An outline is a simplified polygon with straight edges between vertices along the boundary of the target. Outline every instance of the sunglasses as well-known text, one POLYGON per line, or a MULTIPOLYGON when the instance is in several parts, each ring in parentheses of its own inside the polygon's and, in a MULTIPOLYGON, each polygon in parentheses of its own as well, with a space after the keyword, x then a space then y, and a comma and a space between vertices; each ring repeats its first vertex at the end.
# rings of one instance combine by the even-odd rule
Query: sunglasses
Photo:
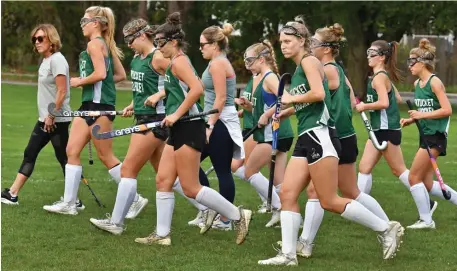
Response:
POLYGON ((38 43, 42 43, 44 40, 45 36, 39 36, 35 37, 31 37, 33 38, 31 40, 32 44, 36 44, 36 41, 38 41, 38 43))
POLYGON ((170 38, 157 38, 155 39, 154 39, 153 43, 155 47, 160 48, 166 45, 168 42, 174 40, 170 38))
POLYGON ((208 44, 212 44, 214 42, 210 42, 202 43, 200 41, 200 48, 204 49, 203 48, 204 46, 208 44))
POLYGON ((125 43, 128 43, 126 44, 131 45, 137 37, 138 38, 143 32, 144 31, 140 31, 138 32, 137 32, 133 34, 125 36, 124 39, 125 43))

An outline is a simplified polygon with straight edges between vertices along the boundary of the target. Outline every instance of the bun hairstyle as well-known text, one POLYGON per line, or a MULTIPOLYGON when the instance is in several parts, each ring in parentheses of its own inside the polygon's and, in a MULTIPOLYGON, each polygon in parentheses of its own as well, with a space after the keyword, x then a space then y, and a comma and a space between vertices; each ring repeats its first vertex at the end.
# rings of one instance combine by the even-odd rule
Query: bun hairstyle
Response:
POLYGON ((293 35, 297 37, 298 38, 303 38, 305 42, 304 47, 306 51, 309 51, 310 45, 310 33, 305 23, 304 17, 303 15, 299 15, 294 18, 294 21, 290 21, 286 23, 286 25, 280 30, 280 34, 282 32, 287 35, 293 35))
POLYGON ((133 35, 141 31, 151 40, 153 39, 153 36, 156 31, 157 27, 157 25, 148 25, 147 21, 143 19, 139 18, 140 19, 134 19, 130 21, 125 25, 123 29, 123 33, 124 37, 128 36, 133 35))
POLYGON ((341 45, 341 43, 346 41, 346 38, 344 36, 344 31, 343 26, 338 23, 336 23, 331 26, 329 26, 322 28, 317 29, 316 32, 321 38, 323 40, 321 40, 324 44, 332 49, 332 55, 334 56, 338 56, 339 54, 339 49, 341 45))
POLYGON ((168 38, 179 41, 178 42, 178 47, 182 49, 188 45, 184 42, 185 35, 184 31, 182 29, 182 24, 179 12, 175 12, 168 15, 165 23, 157 27, 155 34, 164 34, 166 38, 168 38))
POLYGON ((209 43, 217 43, 218 46, 221 51, 227 51, 229 43, 228 38, 233 31, 234 30, 233 26, 229 23, 225 23, 222 28, 218 26, 211 26, 205 29, 202 33, 202 34, 209 43))
POLYGON ((279 71, 277 63, 274 49, 270 41, 268 40, 264 40, 260 42, 252 45, 246 50, 246 52, 251 50, 257 55, 255 56, 260 56, 264 58, 266 63, 268 64, 271 70, 275 73, 279 75, 279 71))
POLYGON ((432 45, 428 39, 424 38, 419 41, 419 47, 414 48, 410 51, 410 55, 415 55, 418 57, 418 61, 423 62, 428 70, 433 73, 435 66, 436 56, 435 51, 436 53, 436 47, 432 45))
POLYGON ((385 56, 385 62, 384 60, 385 67, 388 73, 391 80, 395 83, 402 81, 402 77, 401 76, 400 71, 397 67, 397 60, 398 42, 394 41, 390 42, 388 42, 384 40, 376 40, 378 41, 374 41, 371 45, 377 47, 378 47, 378 51, 379 55, 384 56, 385 56))

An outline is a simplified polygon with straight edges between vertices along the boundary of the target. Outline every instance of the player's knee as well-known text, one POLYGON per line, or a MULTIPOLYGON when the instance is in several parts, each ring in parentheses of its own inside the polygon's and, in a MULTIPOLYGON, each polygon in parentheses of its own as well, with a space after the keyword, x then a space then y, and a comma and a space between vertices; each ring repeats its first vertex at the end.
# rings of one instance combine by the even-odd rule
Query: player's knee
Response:
POLYGON ((360 163, 358 169, 360 173, 365 174, 370 174, 372 170, 372 167, 366 164, 362 163, 360 163))
POLYGON ((121 170, 121 177, 128 177, 126 178, 136 177, 136 172, 135 174, 134 169, 131 164, 125 161, 122 163, 121 170))
POLYGON ((27 147, 24 151, 24 162, 30 163, 34 163, 36 161, 37 157, 37 153, 34 152, 31 148, 27 147))
POLYGON ((356 199, 361 192, 358 188, 357 186, 353 187, 339 187, 342 195, 344 198, 355 199, 356 199))
POLYGON ((320 199, 320 203, 322 208, 329 211, 334 212, 339 209, 338 206, 338 197, 336 194, 335 196, 322 198, 320 199))
POLYGON ((157 174, 156 177, 156 187, 157 191, 162 191, 160 192, 168 191, 167 187, 168 182, 166 176, 160 175, 162 174, 157 174))
POLYGON ((396 176, 397 177, 399 177, 404 171, 404 169, 395 168, 391 168, 391 170, 392 174, 396 176))
POLYGON ((312 182, 307 188, 307 193, 308 199, 318 199, 318 197, 316 191, 314 187, 314 185, 312 185, 312 182))
POLYGON ((410 184, 410 186, 412 186, 419 183, 423 181, 422 178, 422 177, 418 172, 410 171, 409 173, 408 180, 410 184))
POLYGON ((186 185, 182 185, 181 183, 183 190, 184 194, 189 198, 195 199, 201 188, 201 186, 195 187, 191 187, 186 185))

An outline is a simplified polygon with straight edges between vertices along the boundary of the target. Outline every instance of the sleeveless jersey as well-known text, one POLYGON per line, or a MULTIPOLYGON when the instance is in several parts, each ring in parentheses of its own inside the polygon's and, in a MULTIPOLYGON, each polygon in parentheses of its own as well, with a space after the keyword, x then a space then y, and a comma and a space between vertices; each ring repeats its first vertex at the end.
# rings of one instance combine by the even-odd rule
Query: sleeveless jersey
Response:
MULTIPOLYGON (((108 48, 108 57, 103 58, 105 59, 106 76, 104 80, 88 85, 84 85, 82 91, 82 102, 91 102, 98 103, 102 104, 115 105, 116 98, 116 94, 115 83, 113 78, 114 70, 114 66, 111 53, 108 48)), ((79 65, 80 77, 84 78, 92 74, 95 70, 89 53, 85 49, 79 56, 79 65)), ((96 37, 99 39, 106 45, 105 40, 101 37, 96 37)))
MULTIPOLYGON (((165 75, 164 84, 166 95, 166 114, 169 115, 175 113, 178 108, 182 103, 188 94, 189 88, 186 83, 180 80, 175 76, 173 75, 172 70, 173 60, 168 67, 165 75)), ((184 114, 186 115, 198 113, 202 111, 201 107, 198 101, 190 108, 190 110, 184 114)), ((195 76, 198 78, 198 76, 188 57, 184 55, 194 71, 195 76)))
MULTIPOLYGON (((298 127, 297 131, 299 136, 315 128, 323 126, 333 126, 334 122, 330 114, 331 99, 328 87, 328 82, 324 75, 323 85, 325 93, 325 97, 323 101, 312 103, 294 103, 295 112, 298 122, 298 127)), ((292 95, 302 95, 309 91, 310 88, 309 83, 300 62, 295 71, 292 77, 290 89, 287 91, 292 95)))
POLYGON ((155 107, 147 106, 144 105, 145 100, 150 96, 157 93, 161 89, 163 89, 163 77, 155 71, 151 64, 154 54, 157 49, 151 52, 143 60, 140 54, 133 58, 130 64, 131 70, 133 101, 133 105, 135 114, 145 114, 149 115, 160 114, 165 114, 164 100, 160 100, 155 107))
MULTIPOLYGON (((431 84, 431 80, 435 75, 433 74, 423 88, 420 87, 420 78, 415 87, 415 104, 418 112, 431 112, 437 110, 441 108, 438 98, 432 90, 431 84)), ((423 119, 419 120, 425 135, 433 135, 439 132, 447 135, 449 129, 450 121, 450 117, 443 117, 445 118, 433 119, 423 119)))
MULTIPOLYGON (((243 129, 252 129, 253 127, 253 117, 252 112, 251 112, 247 110, 243 109, 243 129)), ((246 86, 241 95, 247 99, 248 100, 252 102, 252 96, 253 82, 253 78, 252 76, 246 86)))
MULTIPOLYGON (((264 75, 262 79, 256 87, 253 97, 253 122, 257 123, 264 112, 275 106, 277 99, 275 94, 266 92, 263 87, 264 79, 272 72, 270 71, 264 75)), ((272 141, 272 120, 270 119, 268 124, 261 128, 255 130, 253 137, 255 141, 260 142, 268 142, 272 141)), ((293 138, 294 134, 290 123, 290 119, 288 118, 281 121, 278 135, 278 139, 293 138)))
MULTIPOLYGON (((381 130, 400 130, 400 115, 392 83, 391 82, 391 87, 390 92, 388 92, 389 107, 387 109, 377 110, 370 110, 370 120, 372 127, 374 131, 381 130)), ((379 71, 370 78, 368 82, 366 103, 373 103, 378 101, 378 95, 376 91, 372 86, 372 82, 375 76, 381 73, 388 75, 385 71, 379 71)))
POLYGON ((334 90, 330 90, 331 98, 330 114, 334 120, 337 134, 338 138, 343 138, 351 136, 355 134, 355 131, 352 122, 352 108, 350 99, 350 95, 351 89, 346 83, 344 71, 340 66, 333 62, 324 64, 324 66, 329 65, 335 66, 338 70, 339 80, 339 84, 338 88, 334 90))

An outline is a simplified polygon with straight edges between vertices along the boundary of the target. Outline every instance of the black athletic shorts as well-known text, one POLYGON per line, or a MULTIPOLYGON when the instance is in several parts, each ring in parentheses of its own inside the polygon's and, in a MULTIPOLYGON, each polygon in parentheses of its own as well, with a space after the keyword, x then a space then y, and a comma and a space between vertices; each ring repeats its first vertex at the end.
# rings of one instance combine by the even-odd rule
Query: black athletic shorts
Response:
MULTIPOLYGON (((295 138, 286 138, 282 139, 278 139, 277 146, 277 150, 280 152, 287 152, 290 150, 293 143, 293 139, 295 138)), ((272 145, 272 141, 267 141, 269 142, 257 142, 257 144, 259 144, 266 143, 272 145)))
POLYGON ((420 140, 420 148, 425 149, 426 149, 426 146, 423 140, 424 138, 430 148, 432 148, 436 149, 440 152, 439 156, 446 156, 447 142, 447 138, 445 134, 438 132, 436 134, 432 135, 426 135, 422 138, 420 140))
MULTIPOLYGON (((155 122, 161 121, 165 118, 165 114, 157 114, 155 115, 135 115, 136 123, 136 125, 138 125, 155 122)), ((168 138, 169 132, 169 131, 168 127, 163 127, 159 126, 147 131, 135 132, 145 135, 151 131, 154 135, 157 138, 163 141, 164 141, 168 138)))
POLYGON ((401 130, 376 130, 378 131, 374 131, 376 137, 380 145, 383 141, 390 142, 394 145, 396 145, 397 146, 401 144, 401 136, 402 138, 401 130))
POLYGON ((298 137, 292 156, 292 157, 297 158, 302 158, 307 159, 309 165, 313 164, 326 157, 331 156, 338 158, 341 150, 340 142, 337 137, 335 129, 327 127, 320 127, 309 131, 305 133, 298 137))
POLYGON ((175 151, 184 145, 189 146, 202 153, 204 147, 206 143, 206 123, 202 120, 193 120, 195 121, 179 122, 175 123, 169 130, 169 136, 167 144, 173 146, 175 151))
POLYGON ((339 140, 341 147, 341 151, 339 154, 339 164, 351 164, 356 162, 358 154, 357 138, 355 134, 349 137, 341 138, 339 140))
POLYGON ((249 131, 253 129, 251 128, 246 128, 242 130, 242 133, 243 139, 249 131))
MULTIPOLYGON (((115 111, 115 107, 112 105, 95 103, 93 102, 83 102, 78 111, 115 111)), ((93 125, 100 116, 96 117, 80 117, 84 119, 88 125, 89 126, 93 125)), ((114 121, 115 117, 116 116, 106 116, 111 122, 114 121)))

